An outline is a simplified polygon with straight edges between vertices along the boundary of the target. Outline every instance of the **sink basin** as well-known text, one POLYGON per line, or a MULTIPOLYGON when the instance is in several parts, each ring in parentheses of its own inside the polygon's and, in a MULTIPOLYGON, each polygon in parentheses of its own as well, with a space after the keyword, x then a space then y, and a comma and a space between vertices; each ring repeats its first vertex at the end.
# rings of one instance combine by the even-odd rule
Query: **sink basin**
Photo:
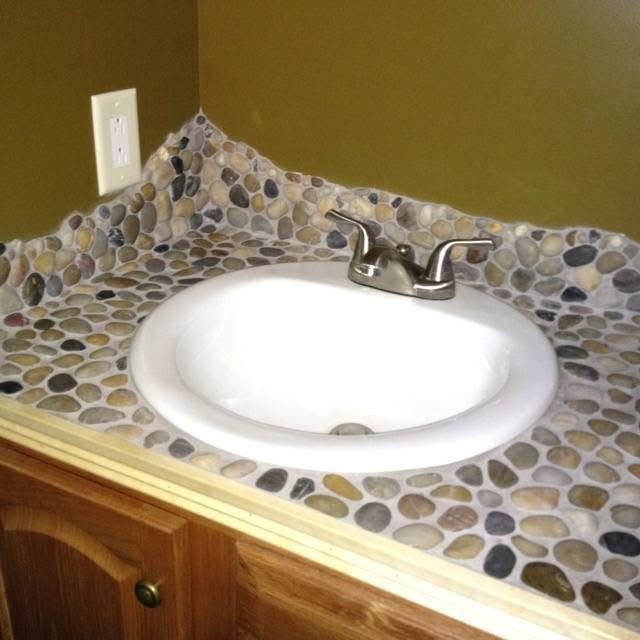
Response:
POLYGON ((377 472, 430 467, 465 459, 497 447, 522 432, 540 417, 553 399, 558 378, 555 354, 541 331, 518 311, 472 288, 458 285, 455 299, 435 302, 392 294, 350 283, 346 263, 304 263, 271 265, 228 274, 193 286, 160 305, 141 325, 132 344, 131 369, 135 384, 152 407, 169 422, 204 442, 245 457, 277 465, 326 471, 377 472), (352 436, 334 433, 356 431, 352 436))

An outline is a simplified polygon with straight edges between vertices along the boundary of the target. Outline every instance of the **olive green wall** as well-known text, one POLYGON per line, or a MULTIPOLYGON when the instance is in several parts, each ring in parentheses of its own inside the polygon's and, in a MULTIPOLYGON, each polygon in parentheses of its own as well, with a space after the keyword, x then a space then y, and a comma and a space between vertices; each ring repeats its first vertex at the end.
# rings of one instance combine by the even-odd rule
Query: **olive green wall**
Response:
POLYGON ((76 208, 86 210, 98 200, 91 122, 90 95, 130 87, 137 87, 142 154, 144 158, 198 109, 197 14, 196 0, 25 0, 2 0, 0 7, 0 118, 2 137, 2 168, 0 172, 0 240, 31 237, 54 230, 66 214, 76 208))
POLYGON ((584 224, 625 232, 640 239, 640 2, 636 0, 322 0, 272 0, 268 2, 199 0, 200 95, 205 112, 232 137, 246 141, 284 168, 314 173, 344 184, 378 187, 452 205, 464 211, 551 226, 584 224))

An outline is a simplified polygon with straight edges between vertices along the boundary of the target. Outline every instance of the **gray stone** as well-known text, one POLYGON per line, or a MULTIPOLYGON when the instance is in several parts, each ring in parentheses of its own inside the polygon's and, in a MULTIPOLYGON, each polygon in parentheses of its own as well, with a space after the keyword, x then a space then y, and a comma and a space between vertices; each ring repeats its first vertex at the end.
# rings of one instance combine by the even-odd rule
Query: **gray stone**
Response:
POLYGON ((483 479, 482 471, 478 465, 472 464, 468 464, 458 469, 455 474, 460 480, 466 484, 473 486, 481 486, 483 479))
POLYGON ((539 456, 537 449, 528 443, 518 442, 512 445, 505 451, 505 455, 516 469, 528 469, 532 467, 537 463, 539 456))
POLYGON ((535 274, 530 270, 521 268, 517 268, 512 274, 510 280, 513 287, 519 291, 524 292, 528 291, 535 280, 535 274))
POLYGON ((640 290, 640 272, 630 269, 622 269, 616 273, 612 281, 615 288, 624 293, 635 293, 640 290))
POLYGON ((373 476, 366 476, 363 481, 363 488, 371 495, 380 499, 389 499, 395 497, 400 491, 400 485, 396 480, 387 477, 373 476))
POLYGON ((354 515, 354 519, 359 526, 369 531, 376 533, 383 531, 389 524, 391 520, 391 512, 387 506, 381 503, 373 502, 364 505, 357 510, 354 515))
POLYGON ((484 527, 488 534, 500 536, 509 534, 513 532, 515 528, 515 521, 511 516, 505 513, 496 511, 492 511, 486 516, 484 527))
POLYGON ((539 251, 535 242, 529 238, 525 237, 517 238, 515 245, 516 253, 523 267, 532 267, 537 262, 539 255, 539 251))

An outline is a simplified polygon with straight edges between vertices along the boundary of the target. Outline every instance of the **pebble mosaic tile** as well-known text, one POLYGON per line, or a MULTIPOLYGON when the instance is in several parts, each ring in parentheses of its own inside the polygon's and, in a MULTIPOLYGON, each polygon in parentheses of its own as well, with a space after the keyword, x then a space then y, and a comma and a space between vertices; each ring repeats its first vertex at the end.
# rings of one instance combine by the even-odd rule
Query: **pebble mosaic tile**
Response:
MULTIPOLYGON (((529 224, 507 224, 374 189, 348 189, 317 177, 282 171, 247 145, 230 140, 200 113, 151 156, 143 171, 143 181, 87 215, 72 213, 53 236, 0 243, 0 393, 27 404, 292 501, 523 588, 529 589, 636 631, 640 629, 640 246, 625 236, 591 228, 552 230, 529 224), (138 324, 165 299, 196 282, 232 271, 280 262, 331 260, 348 262, 355 239, 349 228, 326 221, 323 213, 336 206, 371 222, 378 237, 414 245, 421 263, 437 243, 453 237, 489 236, 497 242, 497 251, 461 250, 454 254, 457 279, 513 305, 540 327, 555 347, 561 374, 557 397, 543 418, 515 440, 492 452, 444 467, 385 474, 332 474, 274 467, 204 445, 158 417, 136 391, 129 374, 127 354, 138 324)), ((381 331, 380 342, 393 349, 393 335, 381 331)), ((366 426, 340 425, 345 431, 366 426)))

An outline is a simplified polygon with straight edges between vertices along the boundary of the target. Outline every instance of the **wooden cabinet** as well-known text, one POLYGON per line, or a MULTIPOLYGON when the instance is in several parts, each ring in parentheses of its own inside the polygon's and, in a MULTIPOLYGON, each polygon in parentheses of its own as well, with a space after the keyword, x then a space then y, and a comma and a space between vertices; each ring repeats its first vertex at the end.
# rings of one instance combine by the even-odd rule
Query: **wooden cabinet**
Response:
POLYGON ((488 640, 491 636, 355 580, 171 506, 151 504, 121 489, 92 480, 86 472, 64 469, 11 448, 4 448, 0 441, 0 640, 127 640, 131 639, 256 640, 452 640, 461 639, 488 640), (145 608, 134 596, 134 584, 143 579, 158 585, 163 600, 158 608, 145 608))
POLYGON ((145 638, 187 639, 192 637, 187 520, 108 490, 99 485, 13 451, 2 448, 0 452, 0 627, 3 640, 90 639, 115 640, 145 638), (133 586, 142 578, 160 586, 163 604, 157 608, 148 608, 137 602, 133 586))

